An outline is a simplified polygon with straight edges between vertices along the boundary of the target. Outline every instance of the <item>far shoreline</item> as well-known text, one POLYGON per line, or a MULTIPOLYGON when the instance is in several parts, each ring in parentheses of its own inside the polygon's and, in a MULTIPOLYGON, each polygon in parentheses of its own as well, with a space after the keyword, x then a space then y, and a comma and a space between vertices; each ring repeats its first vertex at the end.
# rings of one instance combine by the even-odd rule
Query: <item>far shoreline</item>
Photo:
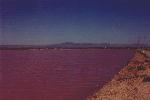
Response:
POLYGON ((126 49, 135 50, 139 49, 150 50, 150 47, 0 47, 0 50, 64 50, 79 49, 126 49))

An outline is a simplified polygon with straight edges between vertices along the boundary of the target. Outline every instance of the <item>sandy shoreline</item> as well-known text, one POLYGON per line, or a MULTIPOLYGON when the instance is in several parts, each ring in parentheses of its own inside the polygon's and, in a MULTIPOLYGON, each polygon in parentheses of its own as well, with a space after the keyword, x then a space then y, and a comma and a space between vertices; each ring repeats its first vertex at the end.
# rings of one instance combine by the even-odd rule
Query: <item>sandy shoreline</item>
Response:
POLYGON ((114 78, 101 89, 91 96, 86 99, 89 100, 150 100, 150 51, 148 50, 137 50, 134 57, 131 60, 118 74, 114 76, 114 78))

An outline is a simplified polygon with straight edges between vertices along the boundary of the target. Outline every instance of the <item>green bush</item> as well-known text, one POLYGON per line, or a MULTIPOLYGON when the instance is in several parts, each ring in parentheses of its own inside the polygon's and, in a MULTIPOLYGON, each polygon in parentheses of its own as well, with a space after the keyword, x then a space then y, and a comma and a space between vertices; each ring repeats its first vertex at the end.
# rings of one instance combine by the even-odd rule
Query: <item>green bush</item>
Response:
POLYGON ((135 68, 137 67, 129 66, 128 69, 130 71, 137 69, 135 68))
POLYGON ((137 66, 137 70, 140 71, 141 70, 145 70, 145 67, 143 66, 137 66))
POLYGON ((150 77, 146 76, 148 77, 144 77, 143 82, 150 82, 150 77))

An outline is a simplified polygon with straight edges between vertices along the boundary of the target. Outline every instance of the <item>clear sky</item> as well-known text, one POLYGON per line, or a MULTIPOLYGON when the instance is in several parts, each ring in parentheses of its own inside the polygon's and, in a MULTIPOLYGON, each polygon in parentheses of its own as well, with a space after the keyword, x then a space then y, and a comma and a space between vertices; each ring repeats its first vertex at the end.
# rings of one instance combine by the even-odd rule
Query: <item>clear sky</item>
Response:
POLYGON ((49 44, 66 42, 89 43, 102 43, 106 42, 113 43, 134 43, 138 41, 145 43, 150 43, 150 0, 0 0, 1 5, 0 12, 0 43, 3 44, 49 44))

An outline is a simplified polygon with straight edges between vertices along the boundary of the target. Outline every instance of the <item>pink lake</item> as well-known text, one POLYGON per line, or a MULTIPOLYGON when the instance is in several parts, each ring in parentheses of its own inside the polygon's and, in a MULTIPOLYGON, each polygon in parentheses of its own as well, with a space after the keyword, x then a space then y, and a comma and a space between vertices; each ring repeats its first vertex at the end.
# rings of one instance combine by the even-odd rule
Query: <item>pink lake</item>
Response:
POLYGON ((132 58, 134 54, 134 50, 122 49, 73 49, 55 50, 51 49, 47 50, 40 50, 0 50, 0 100, 85 100, 85 98, 93 93, 100 88, 109 81, 110 81, 113 76, 132 58))

